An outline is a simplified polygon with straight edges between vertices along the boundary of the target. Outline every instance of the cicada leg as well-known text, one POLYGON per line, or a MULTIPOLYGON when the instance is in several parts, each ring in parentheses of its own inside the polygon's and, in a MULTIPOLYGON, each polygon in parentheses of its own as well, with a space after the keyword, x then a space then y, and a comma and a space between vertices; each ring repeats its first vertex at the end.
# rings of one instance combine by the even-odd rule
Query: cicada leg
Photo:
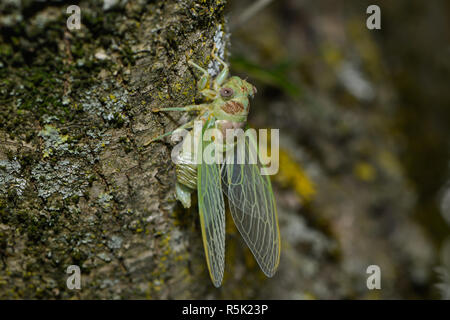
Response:
POLYGON ((197 86, 198 90, 203 91, 201 90, 205 89, 210 76, 209 77, 209 73, 204 69, 195 63, 191 60, 189 60, 188 63, 189 64, 194 67, 196 68, 203 73, 202 77, 200 79, 197 84, 197 86))
POLYGON ((161 108, 153 109, 152 112, 171 111, 186 111, 184 112, 193 111, 202 111, 208 108, 209 104, 201 104, 197 105, 190 105, 183 107, 179 107, 161 108))
POLYGON ((210 104, 201 104, 197 105, 190 105, 183 107, 160 108, 159 108, 152 110, 153 112, 170 111, 201 111, 200 115, 198 117, 191 121, 183 125, 172 131, 163 134, 159 136, 152 139, 144 144, 144 146, 148 146, 151 143, 157 140, 159 140, 167 136, 171 135, 177 130, 186 128, 191 126, 194 124, 195 120, 198 120, 202 114, 210 108, 210 104))
POLYGON ((207 98, 212 100, 216 98, 217 96, 217 92, 213 90, 209 89, 204 89, 200 91, 201 94, 207 98))
POLYGON ((182 129, 188 128, 194 124, 195 120, 197 120, 197 118, 184 124, 174 130, 170 131, 151 139, 148 142, 144 143, 144 147, 148 146, 150 144, 155 141, 160 140, 165 137, 168 136, 172 135, 175 131, 182 129))
POLYGON ((217 91, 224 82, 229 76, 229 67, 220 57, 216 55, 216 48, 215 43, 212 51, 211 56, 221 64, 222 64, 223 68, 222 70, 214 80, 214 84, 213 86, 216 91, 217 91))

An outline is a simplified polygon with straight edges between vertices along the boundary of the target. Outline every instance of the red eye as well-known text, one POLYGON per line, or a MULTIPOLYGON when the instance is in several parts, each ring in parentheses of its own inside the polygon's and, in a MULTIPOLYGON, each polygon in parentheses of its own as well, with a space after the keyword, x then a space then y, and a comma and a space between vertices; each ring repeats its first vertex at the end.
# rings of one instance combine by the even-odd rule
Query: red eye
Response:
POLYGON ((221 88, 220 91, 220 95, 223 97, 228 97, 232 96, 234 92, 233 89, 229 88, 221 88))

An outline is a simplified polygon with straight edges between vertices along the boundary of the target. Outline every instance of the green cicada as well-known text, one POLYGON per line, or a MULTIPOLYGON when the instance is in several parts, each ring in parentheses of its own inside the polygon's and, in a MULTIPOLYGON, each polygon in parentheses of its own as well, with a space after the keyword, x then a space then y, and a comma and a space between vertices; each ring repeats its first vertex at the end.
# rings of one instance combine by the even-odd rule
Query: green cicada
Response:
MULTIPOLYGON (((274 275, 278 267, 280 255, 280 238, 276 206, 269 176, 260 173, 265 169, 258 161, 226 161, 221 163, 195 162, 193 148, 182 148, 178 155, 177 168, 176 198, 186 207, 191 207, 191 193, 197 189, 200 220, 207 264, 213 284, 217 287, 221 285, 224 272, 225 250, 225 206, 223 193, 227 196, 230 210, 234 222, 264 273, 270 278, 274 275)), ((224 68, 211 82, 208 72, 193 62, 187 61, 190 65, 202 72, 202 76, 198 83, 198 89, 209 102, 207 103, 176 108, 162 108, 153 111, 198 111, 198 117, 177 129, 192 128, 195 121, 201 121, 202 127, 200 135, 195 135, 191 129, 183 140, 183 144, 196 144, 204 149, 214 141, 203 141, 202 136, 207 129, 214 128, 225 135, 231 130, 241 129, 245 126, 250 107, 249 100, 256 92, 256 87, 236 76, 230 77, 228 65, 218 57, 213 49, 212 55, 224 68)), ((151 140, 151 142, 172 134, 177 130, 164 134, 151 140)), ((223 149, 236 148, 235 144, 225 144, 223 149)), ((250 149, 251 144, 246 140, 244 148, 250 149)), ((243 160, 250 160, 248 156, 243 160)))

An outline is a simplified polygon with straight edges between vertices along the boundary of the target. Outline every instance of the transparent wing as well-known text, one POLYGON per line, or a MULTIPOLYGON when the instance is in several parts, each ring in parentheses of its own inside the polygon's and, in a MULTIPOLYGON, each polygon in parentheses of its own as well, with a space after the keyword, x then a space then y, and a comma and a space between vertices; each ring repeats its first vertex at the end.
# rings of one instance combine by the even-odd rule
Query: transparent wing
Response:
MULTIPOLYGON (((209 271, 213 284, 218 288, 221 284, 224 271, 225 249, 225 215, 224 202, 221 184, 221 178, 219 166, 216 163, 208 164, 203 161, 198 166, 198 194, 199 212, 206 258, 209 271)), ((203 149, 212 142, 202 142, 203 149)), ((205 128, 209 128, 212 121, 206 124, 205 128)))
POLYGON ((256 163, 249 163, 249 140, 245 139, 245 163, 241 164, 237 163, 238 154, 235 149, 233 161, 228 161, 222 168, 222 178, 224 182, 224 191, 228 198, 231 213, 234 221, 238 229, 254 256, 262 270, 268 277, 272 277, 275 273, 279 263, 280 253, 280 238, 276 206, 270 180, 267 175, 261 175, 260 170, 262 167, 255 147, 256 163))

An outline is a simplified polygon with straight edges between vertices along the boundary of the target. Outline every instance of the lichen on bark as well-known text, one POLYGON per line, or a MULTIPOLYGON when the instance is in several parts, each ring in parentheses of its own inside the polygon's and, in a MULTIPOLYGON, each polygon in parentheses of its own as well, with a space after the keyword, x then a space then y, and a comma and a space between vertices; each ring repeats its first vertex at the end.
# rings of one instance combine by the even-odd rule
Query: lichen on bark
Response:
POLYGON ((145 144, 150 138, 179 124, 180 116, 155 115, 150 111, 157 106, 184 105, 196 100, 195 75, 187 66, 187 59, 191 57, 207 68, 214 41, 220 42, 222 54, 227 40, 223 12, 225 1, 182 1, 118 2, 112 6, 104 6, 103 1, 81 1, 81 29, 71 31, 66 28, 66 6, 62 4, 9 2, 4 4, 0 21, 3 30, 0 41, 1 63, 0 106, 0 298, 188 298, 204 296, 209 292, 209 281, 202 254, 202 245, 195 212, 183 212, 173 199, 174 170, 170 158, 170 146, 165 143, 145 144), (72 291, 66 287, 66 268, 70 265, 81 266, 82 290, 72 291))

